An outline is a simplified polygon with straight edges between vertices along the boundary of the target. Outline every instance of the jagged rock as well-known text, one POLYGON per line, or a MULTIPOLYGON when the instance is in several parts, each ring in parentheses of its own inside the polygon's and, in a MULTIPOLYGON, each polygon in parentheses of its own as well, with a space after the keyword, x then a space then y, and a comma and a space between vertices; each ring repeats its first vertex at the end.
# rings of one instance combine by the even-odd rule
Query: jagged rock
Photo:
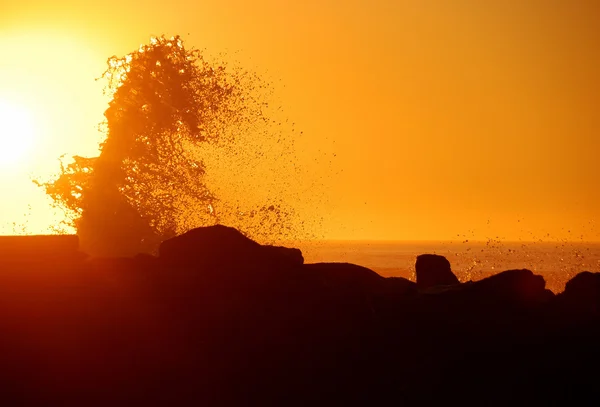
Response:
POLYGON ((200 268, 213 267, 244 267, 260 265, 284 267, 293 267, 303 264, 303 258, 300 250, 274 246, 263 246, 245 236, 235 228, 219 225, 193 229, 181 235, 162 242, 159 248, 159 258, 162 263, 168 265, 200 268))
POLYGON ((443 256, 432 254, 423 254, 418 256, 415 264, 417 289, 422 290, 437 286, 459 284, 457 277, 452 273, 449 261, 443 256))

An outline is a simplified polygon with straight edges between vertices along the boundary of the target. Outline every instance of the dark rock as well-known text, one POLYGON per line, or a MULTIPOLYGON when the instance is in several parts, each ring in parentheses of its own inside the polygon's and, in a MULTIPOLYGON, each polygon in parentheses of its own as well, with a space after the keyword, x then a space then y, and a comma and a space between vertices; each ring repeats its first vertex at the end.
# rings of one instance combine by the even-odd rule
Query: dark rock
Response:
POLYGON ((426 297, 437 297, 439 302, 448 306, 458 301, 465 304, 465 311, 479 313, 483 313, 491 308, 503 311, 508 304, 512 304, 518 307, 545 303, 554 297, 553 293, 545 288, 545 281, 542 276, 535 275, 529 270, 508 270, 475 282, 469 282, 459 285, 434 287, 420 292, 426 297), (477 307, 471 311, 472 306, 477 307))
POLYGON ((263 261, 267 262, 270 264, 278 266, 285 266, 292 267, 304 264, 304 259, 301 250, 296 248, 290 248, 279 246, 263 245, 265 246, 261 246, 261 254, 263 261))
POLYGON ((380 289, 386 280, 374 271, 364 267, 348 263, 316 263, 314 264, 307 264, 303 266, 304 270, 315 274, 319 282, 327 287, 331 287, 358 292, 372 292, 380 289))
POLYGON ((437 323, 445 323, 449 321, 462 321, 471 326, 474 331, 489 331, 491 326, 483 327, 481 323, 496 325, 493 329, 500 328, 500 321, 509 326, 515 327, 517 317, 525 316, 524 312, 534 311, 540 309, 554 298, 554 294, 545 288, 545 282, 542 276, 535 275, 529 270, 508 270, 478 281, 448 286, 439 286, 419 291, 420 302, 417 309, 433 316, 437 323))
POLYGON ((232 262, 238 262, 243 258, 258 252, 260 245, 245 236, 234 228, 218 225, 213 226, 196 228, 161 243, 159 249, 159 257, 164 264, 187 266, 188 265, 214 265, 232 262))
POLYGON ((543 303, 549 300, 554 296, 553 293, 545 288, 545 281, 543 277, 535 274, 530 270, 523 269, 519 270, 508 270, 481 280, 472 284, 472 289, 480 292, 490 299, 498 299, 496 298, 510 299, 520 303, 543 303))
POLYGON ((440 256, 419 256, 420 283, 430 288, 417 291, 417 284, 402 278, 384 278, 368 268, 344 263, 304 264, 300 250, 259 245, 230 227, 199 228, 163 244, 159 258, 143 255, 132 258, 97 258, 84 262, 55 262, 0 265, 0 405, 120 406, 125 405, 439 405, 568 404, 575 396, 589 405, 598 400, 597 375, 590 374, 600 363, 600 322, 588 310, 597 310, 600 274, 582 273, 568 283, 565 292, 555 297, 545 289, 544 279, 528 270, 510 270, 480 281, 457 284, 447 261, 440 256), (194 272, 199 267, 215 265, 213 272, 194 272))
POLYGON ((452 273, 449 261, 443 256, 432 254, 425 254, 417 256, 416 265, 415 263, 417 286, 419 290, 423 290, 432 287, 443 285, 448 285, 459 284, 457 277, 452 273))
MULTIPOLYGON (((389 278, 384 278, 374 271, 364 267, 348 263, 317 263, 315 264, 307 264, 302 267, 302 271, 311 278, 314 285, 311 296, 315 298, 320 295, 342 307, 344 313, 352 309, 356 310, 361 309, 370 313, 376 312, 380 308, 396 302, 398 298, 409 296, 417 291, 415 283, 409 280, 397 277, 389 278)), ((339 318, 341 313, 337 310, 339 318)))
POLYGON ((386 293, 395 296, 401 296, 406 295, 413 294, 417 292, 417 284, 414 282, 404 278, 400 277, 387 277, 386 280, 386 293))
POLYGON ((564 292, 559 295, 561 301, 572 310, 581 312, 597 314, 600 314, 600 273, 594 273, 586 271, 578 274, 566 283, 564 292))
POLYGON ((221 267, 249 267, 262 266, 295 267, 303 264, 303 258, 300 250, 274 246, 263 246, 245 236, 236 229, 220 225, 196 228, 176 237, 162 242, 159 248, 159 259, 163 264, 171 266, 200 268, 221 267))

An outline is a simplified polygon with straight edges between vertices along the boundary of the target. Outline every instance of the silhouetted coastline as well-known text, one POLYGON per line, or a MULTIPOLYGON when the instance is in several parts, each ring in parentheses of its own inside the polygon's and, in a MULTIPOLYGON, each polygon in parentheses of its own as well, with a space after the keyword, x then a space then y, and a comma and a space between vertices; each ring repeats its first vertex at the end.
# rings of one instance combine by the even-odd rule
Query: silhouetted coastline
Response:
POLYGON ((131 258, 87 258, 78 251, 75 236, 0 238, 0 399, 2 405, 118 406, 123 405, 373 405, 450 403, 459 405, 558 404, 598 401, 597 370, 600 360, 600 273, 583 272, 571 279, 562 293, 547 291, 544 279, 528 270, 508 270, 476 282, 458 283, 446 258, 430 255, 417 257, 416 282, 396 277, 385 278, 365 267, 341 263, 306 264, 299 249, 260 245, 230 227, 214 226, 194 230, 162 243, 158 256, 141 255, 131 258))

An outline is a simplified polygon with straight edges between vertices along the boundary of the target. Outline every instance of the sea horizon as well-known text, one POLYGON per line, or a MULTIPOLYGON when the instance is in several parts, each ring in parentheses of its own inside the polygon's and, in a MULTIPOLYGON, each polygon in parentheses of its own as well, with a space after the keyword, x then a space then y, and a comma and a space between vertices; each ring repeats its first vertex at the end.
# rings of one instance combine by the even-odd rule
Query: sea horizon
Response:
POLYGON ((428 253, 441 255, 449 259, 453 271, 462 282, 471 280, 475 281, 506 270, 517 269, 527 269, 544 277, 548 288, 555 292, 562 292, 567 281, 582 271, 600 272, 600 243, 575 241, 541 241, 530 242, 520 241, 514 242, 500 241, 362 241, 323 240, 297 243, 293 246, 301 249, 306 263, 329 262, 340 262, 356 264, 370 269, 385 277, 400 277, 414 280, 414 264, 418 255, 428 253))

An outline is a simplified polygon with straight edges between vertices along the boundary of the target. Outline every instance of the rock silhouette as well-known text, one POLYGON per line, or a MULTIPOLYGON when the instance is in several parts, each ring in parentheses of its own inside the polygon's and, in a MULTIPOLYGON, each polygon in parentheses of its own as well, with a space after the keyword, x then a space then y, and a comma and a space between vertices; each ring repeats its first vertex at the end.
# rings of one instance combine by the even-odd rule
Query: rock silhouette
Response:
POLYGON ((255 405, 450 405, 565 404, 575 400, 588 405, 599 397, 596 372, 599 362, 600 318, 598 314, 598 273, 581 273, 570 281, 564 293, 556 295, 546 290, 544 279, 527 270, 509 270, 476 282, 447 284, 448 275, 421 291, 416 283, 401 278, 385 278, 362 266, 340 263, 304 264, 299 250, 264 247, 230 228, 219 226, 194 230, 163 243, 158 257, 142 255, 131 258, 87 259, 73 254, 56 256, 52 261, 3 263, 0 273, 0 405, 123 406, 203 405, 218 406, 255 405))
POLYGON ((600 273, 582 272, 577 275, 566 284, 564 292, 560 294, 560 300, 563 301, 566 307, 575 312, 580 312, 591 313, 596 315, 600 315, 600 273))
POLYGON ((423 254, 416 257, 417 258, 415 266, 417 287, 422 290, 437 286, 458 284, 459 282, 456 276, 452 273, 449 261, 443 256, 432 254, 423 254))
POLYGON ((174 266, 191 266, 200 268, 215 267, 244 267, 260 265, 267 266, 294 267, 302 265, 304 261, 300 250, 296 249, 272 246, 263 246, 245 236, 236 229, 220 225, 215 225, 191 230, 179 236, 170 239, 162 243, 159 248, 159 257, 165 265, 174 266))

